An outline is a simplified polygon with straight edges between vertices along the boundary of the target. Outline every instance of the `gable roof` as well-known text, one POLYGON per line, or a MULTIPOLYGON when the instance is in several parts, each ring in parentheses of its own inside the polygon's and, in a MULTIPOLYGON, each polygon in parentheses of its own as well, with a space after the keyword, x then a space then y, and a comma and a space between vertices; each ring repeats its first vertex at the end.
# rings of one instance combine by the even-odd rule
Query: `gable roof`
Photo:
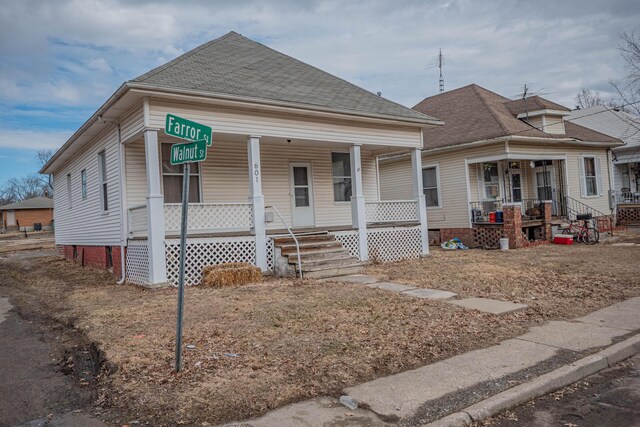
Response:
MULTIPOLYGON (((515 117, 518 115, 510 110, 518 111, 520 107, 511 100, 474 84, 467 86, 427 98, 412 108, 416 110, 439 118, 444 121, 446 125, 424 130, 424 149, 441 148, 491 139, 514 136, 554 140, 565 139, 604 143, 621 143, 618 139, 600 133, 565 121, 565 135, 550 134, 538 129, 526 122, 515 117)), ((538 97, 534 105, 554 106, 550 109, 566 108, 538 97)))
POLYGON ((571 111, 570 109, 561 105, 535 95, 530 97, 513 100, 511 100, 505 103, 509 111, 514 115, 522 114, 528 111, 531 112, 543 110, 553 110, 567 112, 571 111))
POLYGON ((568 117, 572 122, 582 126, 611 136, 619 139, 625 142, 625 146, 617 149, 618 150, 622 149, 626 151, 630 149, 640 149, 640 118, 624 112, 603 106, 594 106, 586 108, 572 111, 568 117))
POLYGON ((10 210, 33 209, 48 209, 53 208, 53 199, 46 197, 36 197, 34 198, 26 199, 22 201, 0 206, 0 210, 10 210))
POLYGON ((188 90, 210 95, 230 95, 251 100, 255 99, 284 102, 315 107, 333 111, 416 120, 426 122, 436 120, 418 112, 388 100, 321 70, 263 45, 234 32, 230 33, 204 44, 167 63, 130 81, 138 86, 149 86, 155 88, 188 90))

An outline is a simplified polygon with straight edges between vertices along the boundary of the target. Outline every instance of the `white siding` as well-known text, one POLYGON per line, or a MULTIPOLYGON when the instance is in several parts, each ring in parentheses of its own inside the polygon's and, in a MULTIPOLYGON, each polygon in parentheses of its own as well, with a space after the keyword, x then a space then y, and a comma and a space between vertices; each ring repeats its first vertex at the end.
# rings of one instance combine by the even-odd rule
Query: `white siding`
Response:
MULTIPOLYGON (((266 205, 274 205, 291 225, 289 189, 289 162, 310 162, 313 176, 313 189, 316 226, 342 226, 351 225, 351 208, 349 202, 333 202, 331 152, 348 152, 348 147, 338 148, 279 144, 261 142, 261 153, 263 189, 266 205)), ((202 202, 246 202, 248 198, 248 179, 247 146, 245 142, 236 142, 216 140, 208 152, 207 159, 201 164, 202 202)), ((126 153, 127 183, 128 207, 144 204, 147 194, 144 141, 138 141, 128 145, 126 153)), ((370 151, 362 150, 362 168, 365 196, 367 200, 378 200, 375 164, 375 159, 370 151)), ((282 228, 282 224, 277 221, 269 225, 269 228, 282 228)))
POLYGON ((113 128, 100 135, 82 151, 76 155, 53 175, 55 189, 54 204, 55 234, 56 244, 75 245, 96 245, 103 246, 120 244, 120 225, 121 217, 119 189, 117 131, 113 128), (98 165, 98 153, 104 149, 106 153, 107 179, 108 183, 107 192, 109 209, 108 213, 103 213, 101 205, 98 165), (80 173, 85 168, 87 175, 87 198, 82 201, 80 173), (66 180, 67 174, 71 174, 72 205, 69 209, 66 180))
POLYGON ((545 127, 544 132, 551 134, 565 134, 565 129, 563 120, 563 116, 553 116, 545 115, 545 127))
POLYGON ((323 141, 345 143, 369 144, 383 146, 414 147, 421 148, 420 129, 416 127, 369 125, 333 119, 317 120, 293 115, 271 114, 254 111, 176 103, 150 100, 149 127, 165 128, 166 113, 171 113, 210 126, 214 129, 214 139, 216 133, 226 134, 253 135, 299 140, 312 140, 319 144, 323 141))
POLYGON ((525 117, 524 121, 528 122, 530 125, 540 130, 543 130, 543 127, 542 116, 532 116, 534 117, 529 117, 528 121, 525 117))
POLYGON ((120 120, 121 136, 121 140, 126 143, 130 139, 135 137, 144 130, 144 113, 143 104, 140 103, 124 115, 120 120))

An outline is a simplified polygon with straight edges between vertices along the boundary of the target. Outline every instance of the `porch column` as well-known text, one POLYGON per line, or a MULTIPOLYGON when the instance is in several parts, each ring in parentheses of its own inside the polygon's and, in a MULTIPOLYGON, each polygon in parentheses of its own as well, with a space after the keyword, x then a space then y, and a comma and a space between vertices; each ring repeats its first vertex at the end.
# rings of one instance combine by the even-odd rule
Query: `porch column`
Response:
POLYGON ((351 203, 352 213, 352 226, 358 230, 358 239, 360 259, 362 261, 368 260, 368 250, 365 205, 365 200, 363 192, 363 185, 361 167, 361 149, 360 145, 354 145, 350 147, 350 161, 351 167, 352 189, 351 203))
POLYGON ((421 149, 414 149, 411 153, 413 177, 413 195, 417 202, 418 217, 420 222, 421 232, 422 255, 425 256, 429 254, 429 250, 428 227, 427 218, 426 199, 423 190, 422 162, 421 159, 421 149))
POLYGON ((263 271, 267 271, 266 225, 265 222, 265 203, 262 188, 260 152, 260 136, 250 136, 247 141, 249 181, 249 200, 252 204, 253 214, 253 234, 255 235, 256 257, 256 266, 263 271))
POLYGON ((160 162, 157 130, 147 130, 144 132, 145 146, 145 156, 148 194, 147 197, 147 220, 149 263, 149 283, 152 285, 161 285, 167 283, 166 269, 164 213, 163 208, 164 200, 161 192, 160 173, 160 162))

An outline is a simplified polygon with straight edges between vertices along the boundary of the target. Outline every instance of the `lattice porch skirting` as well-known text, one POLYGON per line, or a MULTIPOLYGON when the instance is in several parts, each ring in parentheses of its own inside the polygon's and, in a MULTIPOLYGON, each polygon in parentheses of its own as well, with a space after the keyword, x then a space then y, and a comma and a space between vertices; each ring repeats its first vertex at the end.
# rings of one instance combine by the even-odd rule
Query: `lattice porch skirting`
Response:
MULTIPOLYGON (((422 248, 420 226, 413 227, 393 227, 375 228, 367 229, 367 240, 369 255, 369 259, 377 261, 392 261, 410 258, 419 258, 422 252, 422 248)), ((357 230, 348 230, 346 231, 338 231, 333 233, 338 241, 350 252, 352 256, 359 258, 358 234, 357 230)))
MULTIPOLYGON (((202 270, 204 266, 213 265, 229 262, 246 262, 255 264, 255 236, 239 236, 237 237, 202 238, 187 238, 187 245, 185 279, 185 285, 198 285, 202 279, 202 270)), ((177 286, 179 274, 179 261, 180 243, 179 239, 167 239, 165 243, 166 253, 167 279, 172 285, 177 286)), ((267 242, 267 266, 269 271, 273 271, 273 241, 268 237, 267 242)))
POLYGON ((129 240, 126 255, 126 277, 128 282, 141 285, 149 283, 149 260, 148 241, 146 240, 129 240))

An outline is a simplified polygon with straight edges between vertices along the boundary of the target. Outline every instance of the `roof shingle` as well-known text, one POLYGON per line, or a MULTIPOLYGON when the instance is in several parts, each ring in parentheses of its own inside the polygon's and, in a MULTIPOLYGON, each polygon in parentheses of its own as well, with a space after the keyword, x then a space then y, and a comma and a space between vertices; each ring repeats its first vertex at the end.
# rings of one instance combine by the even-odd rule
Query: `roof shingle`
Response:
POLYGON ((53 208, 53 199, 46 197, 36 197, 13 203, 2 206, 0 206, 0 210, 9 210, 32 209, 48 209, 53 208))
POLYGON ((376 95, 335 76, 274 50, 234 32, 230 33, 202 45, 165 64, 150 71, 132 80, 134 83, 169 89, 195 90, 214 95, 226 95, 299 104, 336 111, 428 122, 435 119, 376 95))
MULTIPOLYGON (((415 110, 437 117, 445 122, 444 126, 435 127, 424 130, 424 149, 441 148, 490 139, 515 135, 526 137, 554 139, 563 138, 572 138, 584 141, 609 143, 621 142, 617 139, 566 121, 565 122, 565 135, 547 133, 515 117, 520 106, 509 99, 474 84, 467 86, 427 98, 413 107, 415 110)), ((564 107, 542 98, 538 98, 531 103, 538 109, 560 109, 569 111, 564 107)))

